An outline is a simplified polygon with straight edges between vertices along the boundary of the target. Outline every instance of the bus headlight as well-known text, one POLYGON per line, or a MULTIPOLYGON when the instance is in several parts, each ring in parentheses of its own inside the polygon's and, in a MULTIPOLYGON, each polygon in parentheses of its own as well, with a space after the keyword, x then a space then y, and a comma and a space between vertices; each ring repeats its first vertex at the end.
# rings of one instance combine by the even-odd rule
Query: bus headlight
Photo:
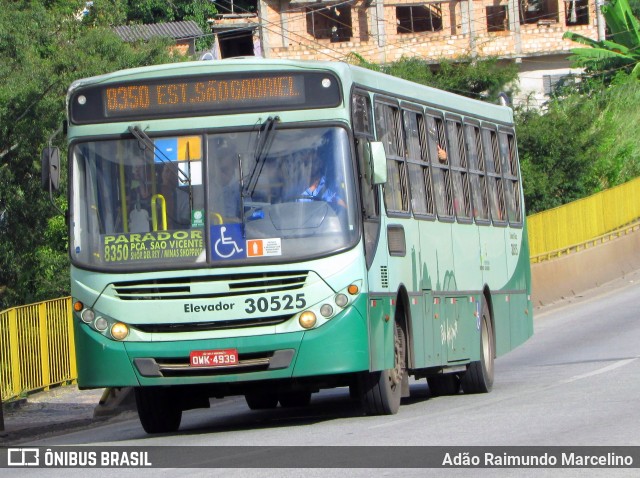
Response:
POLYGON ((344 294, 340 294, 336 295, 335 300, 336 305, 342 308, 344 308, 348 303, 348 299, 346 295, 344 294))
POLYGON ((114 339, 119 340, 124 340, 127 336, 129 332, 128 326, 121 322, 119 322, 114 324, 111 328, 111 334, 114 339))
POLYGON ((105 331, 108 327, 108 320, 103 317, 98 317, 95 322, 94 325, 96 329, 102 332, 105 331))
POLYGON ((310 311, 305 311, 300 315, 299 319, 299 323, 303 328, 308 329, 312 328, 316 323, 316 314, 310 311))
POLYGON ((329 304, 325 304, 320 308, 320 312, 323 317, 328 318, 332 316, 333 312, 333 307, 329 304))
POLYGON ((95 314, 93 310, 91 309, 87 309, 83 310, 80 316, 83 322, 87 323, 87 324, 91 323, 94 319, 95 318, 95 314))

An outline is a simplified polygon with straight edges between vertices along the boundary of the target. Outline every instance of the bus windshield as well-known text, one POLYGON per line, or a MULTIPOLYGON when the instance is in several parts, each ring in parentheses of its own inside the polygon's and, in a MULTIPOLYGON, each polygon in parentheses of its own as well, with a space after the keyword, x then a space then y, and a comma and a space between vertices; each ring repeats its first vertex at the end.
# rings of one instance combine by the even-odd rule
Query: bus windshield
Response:
POLYGON ((72 148, 72 258, 77 265, 120 269, 169 268, 237 263, 290 261, 326 255, 352 246, 359 237, 351 155, 347 131, 337 126, 291 129, 272 129, 152 138, 148 142, 137 139, 121 139, 75 143, 72 148))

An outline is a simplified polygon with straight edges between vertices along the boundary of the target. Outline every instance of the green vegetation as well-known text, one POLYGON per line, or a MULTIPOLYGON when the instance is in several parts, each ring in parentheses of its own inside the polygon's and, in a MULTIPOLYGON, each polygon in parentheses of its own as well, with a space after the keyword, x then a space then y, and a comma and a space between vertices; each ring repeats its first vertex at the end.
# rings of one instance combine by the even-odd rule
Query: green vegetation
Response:
POLYGON ((633 14, 627 0, 612 0, 602 7, 602 11, 607 27, 607 38, 602 41, 597 41, 582 35, 571 32, 566 32, 563 37, 587 46, 587 48, 573 48, 571 59, 576 66, 584 67, 588 73, 597 72, 608 79, 614 77, 616 72, 622 70, 626 71, 636 78, 640 79, 640 24, 633 14))
MULTIPOLYGON (((168 52, 166 41, 159 40, 133 45, 124 43, 106 27, 90 27, 77 20, 74 14, 81 11, 86 2, 41 0, 37 1, 2 1, 0 13, 0 163, 0 310, 13 306, 68 294, 69 287, 66 226, 64 218, 56 214, 40 185, 40 152, 64 118, 66 91, 71 82, 79 78, 105 73, 116 69, 181 60, 168 52)), ((66 209, 64 190, 58 200, 60 209, 66 209)), ((60 137, 57 145, 65 152, 64 139, 60 137)))
POLYGON ((368 62, 358 54, 352 53, 349 58, 353 64, 426 85, 460 94, 466 96, 493 102, 497 101, 499 93, 504 92, 511 96, 513 92, 512 88, 517 78, 518 68, 514 63, 501 61, 496 58, 487 58, 480 60, 464 57, 459 58, 455 61, 447 59, 441 59, 437 65, 420 58, 414 58, 404 57, 397 61, 386 65, 380 65, 368 62))

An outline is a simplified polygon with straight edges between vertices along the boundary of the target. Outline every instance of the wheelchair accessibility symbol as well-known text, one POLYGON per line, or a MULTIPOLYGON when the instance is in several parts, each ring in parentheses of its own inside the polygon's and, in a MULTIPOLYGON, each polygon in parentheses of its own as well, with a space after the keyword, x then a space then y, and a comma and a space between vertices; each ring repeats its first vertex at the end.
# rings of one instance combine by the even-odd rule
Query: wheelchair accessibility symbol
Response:
POLYGON ((217 225, 211 226, 211 231, 212 255, 214 259, 237 259, 246 257, 246 252, 244 248, 245 242, 242 233, 242 229, 240 224, 229 224, 225 225, 217 225))

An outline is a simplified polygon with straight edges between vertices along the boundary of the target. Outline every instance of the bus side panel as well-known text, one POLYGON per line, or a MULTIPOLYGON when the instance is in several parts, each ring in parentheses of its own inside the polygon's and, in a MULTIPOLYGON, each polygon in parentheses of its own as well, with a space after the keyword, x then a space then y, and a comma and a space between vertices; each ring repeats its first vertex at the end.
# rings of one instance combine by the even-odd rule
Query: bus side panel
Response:
POLYGON ((524 342, 533 335, 533 313, 530 300, 530 269, 529 250, 527 240, 526 228, 518 232, 522 234, 519 238, 518 249, 513 251, 518 253, 517 262, 515 266, 511 280, 508 287, 513 290, 523 291, 521 293, 513 295, 510 303, 511 307, 511 345, 513 349, 524 342))
POLYGON ((374 295, 372 294, 369 301, 369 340, 370 358, 369 367, 370 371, 375 371, 393 368, 393 351, 394 341, 393 328, 394 324, 391 306, 391 301, 389 295, 374 295))
POLYGON ((430 351, 433 340, 433 330, 431 322, 427 320, 430 314, 430 307, 427 311, 427 304, 430 297, 419 294, 412 294, 409 298, 409 303, 411 322, 410 326, 411 330, 411 337, 412 341, 411 346, 414 358, 414 368, 421 368, 427 366, 426 359, 428 351, 430 351))
POLYGON ((493 313, 493 317, 495 329, 495 334, 496 356, 499 356, 511 350, 511 332, 510 309, 510 294, 498 292, 492 294, 493 313))

